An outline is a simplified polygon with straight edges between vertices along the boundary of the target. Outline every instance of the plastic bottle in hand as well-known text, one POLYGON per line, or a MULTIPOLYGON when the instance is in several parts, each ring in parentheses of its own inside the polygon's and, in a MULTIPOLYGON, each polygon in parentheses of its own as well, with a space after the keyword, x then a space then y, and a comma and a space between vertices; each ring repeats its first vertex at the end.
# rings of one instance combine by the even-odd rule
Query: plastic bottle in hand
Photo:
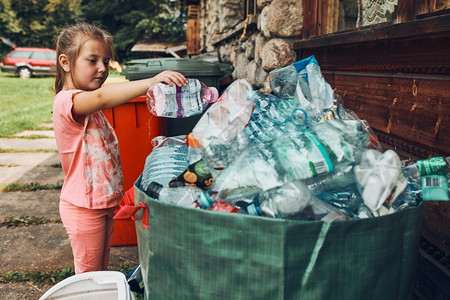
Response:
POLYGON ((196 208, 197 197, 200 194, 204 191, 200 188, 189 186, 184 186, 169 188, 171 187, 164 187, 156 182, 151 182, 145 192, 149 196, 162 202, 174 204, 179 206, 196 208))
POLYGON ((316 220, 331 221, 348 219, 346 215, 337 209, 319 199, 299 180, 294 182, 289 182, 279 187, 271 189, 259 194, 255 202, 247 207, 247 212, 252 215, 256 215, 274 218, 290 219, 297 220, 316 220))
POLYGON ((159 83, 150 87, 147 93, 147 104, 151 113, 157 116, 171 118, 184 118, 196 115, 201 114, 208 104, 215 102, 218 98, 219 94, 217 89, 213 87, 208 87, 197 79, 189 78, 186 86, 179 87, 176 85, 168 85, 164 83, 159 83))

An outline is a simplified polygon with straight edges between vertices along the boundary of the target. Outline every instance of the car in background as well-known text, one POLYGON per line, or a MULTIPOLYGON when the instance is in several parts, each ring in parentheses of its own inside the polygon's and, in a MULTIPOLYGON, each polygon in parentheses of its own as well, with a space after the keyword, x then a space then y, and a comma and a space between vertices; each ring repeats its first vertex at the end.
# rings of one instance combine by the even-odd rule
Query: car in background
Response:
POLYGON ((17 47, 6 56, 3 60, 3 64, 1 67, 1 71, 7 73, 13 73, 17 75, 21 78, 29 78, 35 76, 56 76, 56 50, 45 48, 31 48, 17 47))

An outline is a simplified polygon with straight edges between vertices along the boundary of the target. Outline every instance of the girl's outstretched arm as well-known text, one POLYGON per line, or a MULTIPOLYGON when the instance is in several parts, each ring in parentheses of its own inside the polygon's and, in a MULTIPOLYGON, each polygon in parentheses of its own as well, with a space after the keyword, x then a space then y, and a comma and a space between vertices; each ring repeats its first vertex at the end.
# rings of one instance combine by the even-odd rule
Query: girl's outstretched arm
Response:
POLYGON ((163 71, 154 77, 135 81, 109 84, 92 91, 82 92, 74 95, 72 112, 74 119, 82 119, 84 115, 97 111, 117 106, 137 97, 145 94, 148 89, 153 85, 159 83, 164 82, 170 85, 175 84, 179 86, 186 86, 187 80, 181 73, 172 71, 163 71))

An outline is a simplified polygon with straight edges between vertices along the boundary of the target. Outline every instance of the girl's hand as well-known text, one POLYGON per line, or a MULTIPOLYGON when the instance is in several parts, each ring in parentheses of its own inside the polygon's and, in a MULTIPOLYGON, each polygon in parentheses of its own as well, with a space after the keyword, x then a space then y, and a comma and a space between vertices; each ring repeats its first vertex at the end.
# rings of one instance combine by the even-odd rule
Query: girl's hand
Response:
POLYGON ((158 83, 164 82, 170 85, 176 84, 179 87, 188 85, 187 84, 187 80, 184 75, 178 72, 171 71, 167 70, 169 71, 164 71, 158 74, 154 77, 154 80, 158 83))

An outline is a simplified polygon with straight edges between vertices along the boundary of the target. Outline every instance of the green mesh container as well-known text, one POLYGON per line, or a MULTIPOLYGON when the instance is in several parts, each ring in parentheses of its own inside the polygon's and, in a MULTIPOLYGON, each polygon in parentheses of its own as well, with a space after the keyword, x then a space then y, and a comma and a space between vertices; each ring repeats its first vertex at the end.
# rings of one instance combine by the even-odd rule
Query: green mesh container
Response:
POLYGON ((148 215, 148 230, 142 226, 142 210, 136 214, 136 223, 140 261, 144 280, 147 299, 271 299, 350 300, 411 299, 415 282, 422 214, 422 205, 386 216, 361 220, 338 221, 330 223, 319 221, 308 222, 273 219, 179 207, 155 201, 139 190, 140 177, 134 187, 135 205, 145 204, 148 215))

